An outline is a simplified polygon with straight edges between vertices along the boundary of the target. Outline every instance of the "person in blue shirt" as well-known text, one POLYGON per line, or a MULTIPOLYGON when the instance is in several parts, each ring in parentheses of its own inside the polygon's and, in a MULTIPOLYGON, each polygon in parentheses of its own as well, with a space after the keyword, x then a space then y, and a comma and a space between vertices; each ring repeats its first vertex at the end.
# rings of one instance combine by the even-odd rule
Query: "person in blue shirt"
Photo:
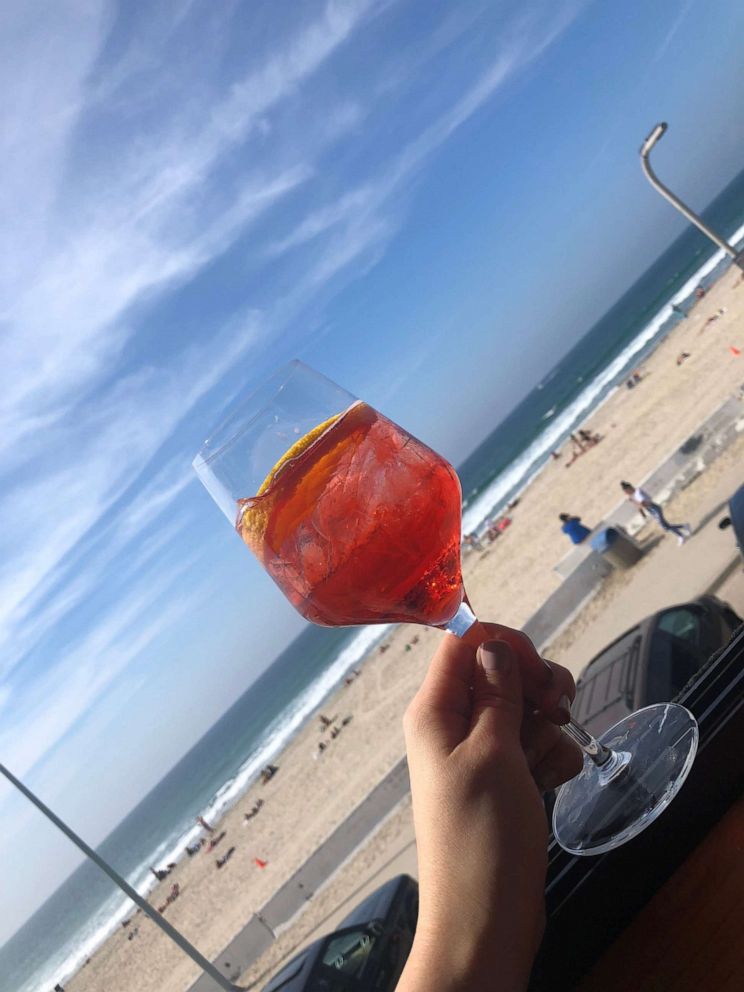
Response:
POLYGON ((566 534, 574 544, 581 544, 591 533, 590 529, 583 525, 580 521, 580 517, 576 516, 572 516, 566 513, 562 513, 558 516, 562 522, 562 532, 566 534))

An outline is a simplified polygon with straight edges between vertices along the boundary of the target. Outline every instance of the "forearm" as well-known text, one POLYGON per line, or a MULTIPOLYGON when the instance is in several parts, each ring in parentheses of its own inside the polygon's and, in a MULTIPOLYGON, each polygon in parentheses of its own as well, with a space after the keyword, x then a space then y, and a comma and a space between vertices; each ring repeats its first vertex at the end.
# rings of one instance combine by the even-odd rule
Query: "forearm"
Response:
MULTIPOLYGON (((548 828, 537 775, 548 775, 554 785, 578 773, 583 757, 552 722, 537 712, 524 713, 522 669, 523 634, 495 625, 485 625, 486 640, 473 658, 471 645, 448 637, 433 659, 426 680, 406 712, 405 725, 419 872, 419 911, 414 943, 396 992, 525 992, 544 927, 544 890, 547 865, 548 828)), ((573 697, 573 684, 568 671, 544 664, 534 653, 539 676, 525 663, 525 675, 534 682, 529 698, 538 698, 546 677, 552 689, 573 697)))

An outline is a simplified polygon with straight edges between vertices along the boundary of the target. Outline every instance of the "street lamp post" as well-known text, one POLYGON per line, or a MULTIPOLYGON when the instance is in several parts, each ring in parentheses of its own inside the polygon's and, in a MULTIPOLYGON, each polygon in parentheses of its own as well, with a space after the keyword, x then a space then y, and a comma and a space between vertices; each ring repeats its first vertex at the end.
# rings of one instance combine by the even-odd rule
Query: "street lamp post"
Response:
POLYGON ((721 249, 729 255, 738 267, 744 269, 744 251, 739 251, 713 230, 695 213, 664 185, 658 178, 654 172, 649 161, 649 155, 652 149, 666 131, 668 126, 665 122, 658 123, 644 141, 640 149, 641 165, 644 173, 653 187, 691 222, 696 226, 721 249))
POLYGON ((4 766, 0 763, 0 773, 13 785, 59 829, 125 893, 137 906, 207 974, 212 978, 219 987, 229 992, 242 992, 242 987, 234 985, 175 928, 159 913, 123 878, 33 793, 4 766))

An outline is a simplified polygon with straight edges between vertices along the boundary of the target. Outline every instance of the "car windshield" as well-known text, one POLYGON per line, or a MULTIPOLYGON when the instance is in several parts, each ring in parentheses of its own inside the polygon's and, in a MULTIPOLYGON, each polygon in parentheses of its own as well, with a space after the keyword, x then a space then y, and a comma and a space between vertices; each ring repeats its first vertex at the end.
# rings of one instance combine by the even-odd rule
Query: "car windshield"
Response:
POLYGON ((707 659, 720 645, 720 641, 716 638, 714 628, 709 615, 701 606, 688 605, 683 607, 676 608, 663 612, 656 629, 666 631, 678 638, 682 639, 698 648, 707 659))
POLYGON ((652 635, 647 691, 647 703, 670 701, 694 675, 716 647, 708 618, 700 607, 687 606, 666 611, 660 618, 652 635))
POLYGON ((367 987, 355 980, 363 978, 376 942, 376 927, 370 926, 336 934, 329 938, 323 951, 319 967, 313 977, 310 992, 339 992, 367 987))

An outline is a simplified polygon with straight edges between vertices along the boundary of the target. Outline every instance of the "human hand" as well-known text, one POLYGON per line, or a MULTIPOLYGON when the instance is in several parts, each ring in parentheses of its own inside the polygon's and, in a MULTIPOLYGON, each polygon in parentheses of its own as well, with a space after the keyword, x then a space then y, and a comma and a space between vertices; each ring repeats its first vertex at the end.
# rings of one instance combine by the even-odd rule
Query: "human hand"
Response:
POLYGON ((536 668, 520 633, 494 624, 483 624, 491 640, 477 649, 448 634, 434 657, 424 683, 410 705, 404 719, 419 862, 420 908, 415 943, 398 987, 399 992, 454 990, 512 992, 525 987, 544 924, 543 896, 547 861, 547 818, 540 794, 577 774, 583 764, 580 751, 543 712, 554 708, 554 699, 573 699, 575 688, 570 674, 560 666, 536 668), (526 687, 541 712, 523 702, 526 687))

